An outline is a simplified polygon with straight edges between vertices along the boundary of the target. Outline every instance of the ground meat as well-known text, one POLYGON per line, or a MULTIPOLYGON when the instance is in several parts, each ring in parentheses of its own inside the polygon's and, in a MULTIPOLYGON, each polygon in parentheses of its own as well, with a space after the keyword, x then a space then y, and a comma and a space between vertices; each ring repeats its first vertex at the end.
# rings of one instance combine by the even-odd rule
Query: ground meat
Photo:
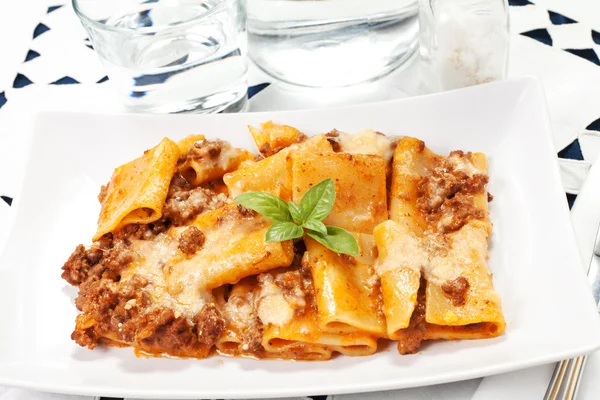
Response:
POLYGON ((424 214, 430 214, 436 211, 443 204, 445 200, 458 192, 461 188, 460 184, 455 176, 441 169, 435 168, 430 175, 425 176, 420 179, 417 185, 417 194, 418 192, 417 206, 420 212, 424 214))
POLYGON ((422 343, 426 338, 426 332, 427 330, 425 318, 425 291, 426 283, 422 278, 417 298, 417 303, 414 310, 408 327, 397 332, 398 348, 399 354, 414 354, 418 350, 422 343))
POLYGON ((123 235, 114 238, 112 233, 108 233, 95 243, 87 250, 83 245, 78 245, 72 254, 62 268, 63 272, 61 277, 71 284, 78 286, 87 281, 91 280, 108 279, 114 281, 118 280, 122 270, 134 260, 134 254, 129 248, 130 242, 128 238, 123 235))
POLYGON ((268 157, 272 156, 276 154, 282 150, 294 144, 304 142, 308 137, 304 134, 300 132, 294 137, 287 136, 291 132, 287 132, 284 137, 277 136, 269 138, 270 141, 260 144, 259 149, 260 154, 264 157, 268 157))
MULTIPOLYGON (((83 312, 87 319, 91 319, 96 322, 93 328, 95 336, 98 340, 103 334, 112 332, 120 341, 133 342, 139 330, 140 326, 144 326, 144 315, 138 310, 145 309, 150 303, 150 296, 142 290, 149 282, 139 275, 135 275, 119 285, 110 279, 89 280, 80 286, 80 291, 76 301, 77 308, 83 312)), ((79 337, 75 340, 80 344, 89 347, 89 343, 84 344, 80 342, 91 337, 89 331, 84 335, 77 333, 82 331, 79 323, 73 335, 79 337)))
POLYGON ((117 236, 128 240, 132 239, 145 240, 149 240, 153 238, 157 235, 167 230, 170 224, 162 219, 158 220, 148 224, 131 224, 124 227, 121 231, 117 233, 117 236))
POLYGON ((199 342, 211 346, 215 344, 220 337, 225 327, 225 321, 219 309, 213 303, 204 305, 201 311, 194 318, 195 325, 199 342))
POLYGON ((257 213, 253 210, 249 209, 245 207, 240 204, 238 204, 237 207, 238 211, 242 216, 247 217, 252 217, 256 216, 257 213))
POLYGON ((194 144, 187 154, 180 156, 179 163, 182 163, 189 159, 197 160, 202 159, 210 159, 215 158, 219 156, 222 150, 223 146, 226 142, 219 139, 214 140, 200 140, 194 143, 194 144))
POLYGON ((325 135, 328 141, 331 145, 334 152, 339 152, 343 149, 341 149, 341 145, 339 141, 339 136, 340 136, 338 131, 334 129, 326 134, 325 135))
POLYGON ((225 205, 227 200, 226 196, 222 194, 215 194, 213 191, 200 187, 189 190, 182 190, 174 192, 172 197, 168 197, 163 208, 163 219, 177 226, 183 225, 187 222, 195 217, 202 212, 216 209, 225 205))
POLYGON ((268 157, 274 154, 276 154, 276 152, 273 152, 269 143, 268 142, 264 142, 259 148, 259 152, 265 157, 268 157))
POLYGON ((104 251, 103 257, 100 263, 112 271, 117 275, 120 275, 121 271, 134 260, 134 256, 133 252, 129 249, 129 245, 128 241, 124 240, 115 240, 112 247, 104 251))
POLYGON ((207 350, 198 340, 194 326, 187 322, 186 318, 182 316, 176 316, 173 310, 165 308, 149 308, 151 300, 144 288, 148 283, 146 279, 140 276, 135 275, 128 280, 119 284, 105 279, 87 282, 82 285, 76 303, 77 307, 84 312, 85 317, 81 321, 91 320, 95 323, 90 326, 78 326, 71 336, 78 344, 91 348, 101 344, 103 337, 111 337, 116 336, 120 344, 127 343, 143 351, 150 353, 159 353, 166 352, 173 355, 195 355, 204 356, 207 350))
POLYGON ((201 230, 194 226, 190 226, 180 235, 178 248, 185 254, 190 255, 194 254, 201 249, 205 241, 205 237, 201 230))
POLYGON ((61 276, 68 282, 73 285, 80 285, 84 282, 90 279, 95 280, 103 278, 117 280, 123 268, 133 260, 133 254, 128 248, 128 242, 121 239, 113 240, 113 235, 110 233, 105 235, 88 249, 82 245, 78 245, 62 268, 63 272, 61 276))
POLYGON ((119 301, 118 295, 114 289, 114 281, 107 279, 101 279, 97 280, 88 280, 81 285, 78 296, 75 300, 75 304, 78 309, 82 311, 101 324, 110 310, 114 309, 119 301))
POLYGON ((444 283, 441 287, 443 292, 445 296, 449 298, 454 306, 461 306, 465 304, 466 299, 466 295, 470 287, 468 280, 462 276, 460 276, 453 280, 449 280, 444 283))
POLYGON ((176 196, 179 192, 184 191, 188 191, 193 188, 186 178, 178 172, 176 172, 171 180, 167 196, 167 198, 171 198, 176 196))
POLYGON ((462 159, 465 164, 471 163, 470 158, 470 153, 465 154, 460 151, 453 151, 449 157, 436 159, 436 164, 429 174, 421 178, 417 184, 417 208, 429 224, 437 227, 438 231, 444 233, 458 230, 471 219, 482 219, 486 214, 475 206, 475 196, 483 191, 488 181, 488 175, 475 173, 470 176, 462 170, 456 170, 456 162, 450 160, 462 159))
POLYGON ((175 356, 194 357, 205 357, 210 349, 198 342, 194 326, 188 322, 186 318, 182 316, 176 316, 172 309, 158 308, 146 316, 146 325, 143 330, 143 337, 141 333, 136 339, 136 347, 145 352, 151 354, 161 354, 166 353, 175 356))
POLYGON ((242 344, 241 348, 244 352, 253 353, 259 353, 264 350, 262 344, 263 332, 263 325, 257 315, 253 315, 253 317, 248 323, 246 328, 242 331, 241 336, 242 344))
POLYGON ((97 348, 100 338, 97 334, 95 329, 93 327, 88 329, 79 331, 79 330, 74 331, 71 335, 71 339, 81 346, 91 349, 97 348))
POLYGON ((447 199, 442 210, 436 215, 438 231, 442 233, 452 232, 458 230, 470 220, 475 219, 481 219, 485 218, 485 212, 482 210, 475 207, 473 197, 470 195, 463 195, 462 193, 458 193, 452 199, 447 199))
POLYGON ((306 304, 306 297, 305 293, 310 289, 307 286, 305 277, 302 274, 301 268, 300 269, 289 271, 275 275, 274 283, 280 288, 287 303, 296 311, 301 313, 305 310, 306 304))
POLYGON ((120 295, 132 299, 136 294, 137 290, 146 286, 149 284, 149 281, 144 277, 137 274, 134 274, 131 278, 125 281, 122 281, 120 285, 119 290, 120 295))
POLYGON ((126 226, 118 232, 115 233, 115 238, 125 240, 126 242, 132 239, 147 240, 154 238, 157 235, 166 231, 171 225, 179 226, 183 225, 194 218, 201 213, 219 208, 226 204, 227 200, 227 196, 216 191, 217 187, 217 183, 212 183, 203 187, 192 188, 189 182, 179 173, 175 173, 171 181, 167 197, 162 212, 162 216, 160 219, 148 224, 131 224, 126 226))
MULTIPOLYGON (((63 271, 61 277, 72 285, 76 286, 87 280, 91 267, 97 264, 99 260, 95 260, 96 257, 90 257, 84 246, 80 244, 76 248, 62 268, 63 271)), ((94 251, 94 256, 98 255, 94 251)))

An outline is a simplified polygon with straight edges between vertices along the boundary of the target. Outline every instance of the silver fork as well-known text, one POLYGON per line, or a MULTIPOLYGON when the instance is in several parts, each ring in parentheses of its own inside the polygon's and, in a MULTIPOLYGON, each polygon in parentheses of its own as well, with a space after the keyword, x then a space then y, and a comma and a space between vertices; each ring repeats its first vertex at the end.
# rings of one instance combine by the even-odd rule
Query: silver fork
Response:
MULTIPOLYGON (((562 361, 557 364, 543 400, 572 400, 576 399, 587 357, 586 354, 578 357, 562 361)), ((594 249, 588 269, 588 279, 591 285, 597 307, 600 299, 600 226, 595 237, 594 249)))

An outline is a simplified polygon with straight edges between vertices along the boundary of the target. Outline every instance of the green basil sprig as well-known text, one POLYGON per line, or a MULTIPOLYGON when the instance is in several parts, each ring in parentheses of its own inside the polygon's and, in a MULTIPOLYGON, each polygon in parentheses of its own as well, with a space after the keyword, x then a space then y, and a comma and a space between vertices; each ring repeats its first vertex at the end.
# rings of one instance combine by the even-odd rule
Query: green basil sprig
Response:
POLYGON ((333 208, 336 196, 335 187, 332 179, 326 179, 308 190, 298 204, 291 201, 287 203, 278 197, 264 192, 250 192, 239 195, 233 200, 238 204, 257 212, 273 222, 272 226, 266 231, 265 242, 278 242, 301 238, 305 234, 335 252, 355 256, 359 254, 358 244, 354 236, 342 228, 324 225, 322 221, 327 217, 333 208))

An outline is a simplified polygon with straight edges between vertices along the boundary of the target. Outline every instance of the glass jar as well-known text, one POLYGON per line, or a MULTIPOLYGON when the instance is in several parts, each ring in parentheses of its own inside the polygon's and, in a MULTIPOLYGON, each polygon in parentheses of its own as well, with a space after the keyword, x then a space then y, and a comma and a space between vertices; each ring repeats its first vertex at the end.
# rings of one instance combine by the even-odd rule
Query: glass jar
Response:
POLYGON ((509 28, 508 5, 506 0, 419 0, 420 52, 422 64, 423 81, 426 91, 433 92, 454 89, 504 79, 507 72, 509 41, 509 28))
POLYGON ((295 84, 314 87, 345 86, 375 79, 390 72, 406 61, 416 51, 418 39, 418 0, 247 0, 249 55, 261 69, 280 80, 295 84))

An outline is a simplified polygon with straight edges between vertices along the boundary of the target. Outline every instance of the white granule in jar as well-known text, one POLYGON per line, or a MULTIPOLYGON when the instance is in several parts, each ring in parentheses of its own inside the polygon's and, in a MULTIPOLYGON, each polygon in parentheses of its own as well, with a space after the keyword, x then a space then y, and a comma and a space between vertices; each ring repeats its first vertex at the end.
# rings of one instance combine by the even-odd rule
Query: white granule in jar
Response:
POLYGON ((452 0, 450 1, 439 1, 434 9, 434 17, 431 21, 435 23, 434 29, 437 45, 431 52, 432 74, 431 78, 436 82, 439 90, 449 90, 505 79, 508 57, 509 36, 507 11, 502 0, 452 0))

